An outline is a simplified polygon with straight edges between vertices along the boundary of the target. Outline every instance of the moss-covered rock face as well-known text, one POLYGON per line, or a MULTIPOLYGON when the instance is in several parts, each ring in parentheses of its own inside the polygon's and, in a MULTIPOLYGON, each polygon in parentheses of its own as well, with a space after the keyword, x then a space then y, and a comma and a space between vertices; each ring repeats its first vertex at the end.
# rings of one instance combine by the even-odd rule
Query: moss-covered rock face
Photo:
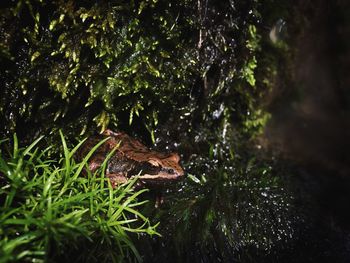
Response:
MULTIPOLYGON (((180 259, 196 258, 200 261, 230 260, 241 257, 245 263, 259 254, 278 253, 276 249, 289 249, 300 229, 296 225, 303 221, 293 206, 294 199, 282 178, 285 173, 276 160, 265 156, 250 144, 250 139, 260 132, 269 116, 261 105, 261 100, 269 90, 277 73, 283 76, 277 81, 285 82, 289 73, 285 60, 290 59, 287 45, 274 36, 274 44, 270 41, 269 32, 275 22, 285 20, 287 9, 283 1, 271 0, 226 0, 218 1, 196 0, 71 1, 19 0, 3 2, 0 8, 0 123, 0 139, 16 131, 21 142, 33 141, 38 133, 45 135, 48 141, 55 142, 55 130, 62 129, 68 139, 109 128, 125 130, 128 134, 141 136, 146 145, 153 141, 157 149, 178 151, 187 174, 186 179, 168 190, 165 205, 155 213, 151 202, 146 212, 161 220, 162 240, 149 240, 139 245, 147 256, 159 256, 148 261, 164 262, 163 257, 169 257, 168 248, 180 259)), ((56 143, 52 149, 57 153, 60 145, 56 143)))
POLYGON ((216 3, 208 1, 97 1, 27 1, 21 0, 2 4, 0 20, 1 72, 1 85, 2 95, 0 101, 2 127, 1 134, 17 131, 20 137, 32 137, 36 131, 46 132, 58 127, 66 127, 68 133, 79 134, 89 130, 104 129, 108 126, 129 129, 129 124, 137 123, 139 127, 147 128, 151 135, 157 126, 166 124, 172 115, 177 120, 185 118, 190 122, 205 122, 214 115, 222 124, 226 121, 233 122, 244 133, 252 134, 260 128, 267 116, 257 108, 257 102, 266 89, 266 78, 255 79, 255 70, 259 63, 260 19, 260 7, 256 1, 221 1, 216 3))

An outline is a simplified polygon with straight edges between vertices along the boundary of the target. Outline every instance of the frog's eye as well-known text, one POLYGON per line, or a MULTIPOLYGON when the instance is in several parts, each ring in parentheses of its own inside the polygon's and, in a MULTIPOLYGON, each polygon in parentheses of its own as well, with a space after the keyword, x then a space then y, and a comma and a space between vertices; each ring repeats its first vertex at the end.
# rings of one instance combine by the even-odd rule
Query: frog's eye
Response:
POLYGON ((174 174, 174 172, 175 174, 174 169, 171 169, 171 168, 166 171, 170 174, 174 174))

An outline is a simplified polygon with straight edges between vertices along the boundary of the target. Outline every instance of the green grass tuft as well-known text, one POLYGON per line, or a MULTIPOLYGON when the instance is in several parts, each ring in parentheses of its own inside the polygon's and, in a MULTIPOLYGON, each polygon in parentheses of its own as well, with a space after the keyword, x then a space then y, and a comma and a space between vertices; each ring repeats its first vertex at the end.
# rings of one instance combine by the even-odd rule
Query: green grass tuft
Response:
MULTIPOLYGON (((83 142, 81 142, 71 150, 67 146, 64 136, 60 132, 63 148, 62 157, 57 161, 49 158, 47 149, 42 150, 37 146, 42 136, 25 148, 19 148, 16 135, 14 134, 12 150, 0 151, 0 262, 33 261, 37 262, 66 260, 73 261, 82 261, 117 262, 128 259, 143 261, 129 236, 134 233, 138 234, 159 235, 156 231, 156 226, 151 225, 148 219, 138 211, 138 207, 146 202, 136 200, 146 189, 135 192, 132 187, 136 179, 131 180, 128 184, 113 189, 107 179, 103 175, 104 166, 94 174, 87 172, 87 176, 81 176, 81 173, 92 154, 103 142, 96 145, 80 163, 75 163, 74 154, 83 142)), ((3 147, 9 140, 0 140, 0 149, 11 148, 3 147)))

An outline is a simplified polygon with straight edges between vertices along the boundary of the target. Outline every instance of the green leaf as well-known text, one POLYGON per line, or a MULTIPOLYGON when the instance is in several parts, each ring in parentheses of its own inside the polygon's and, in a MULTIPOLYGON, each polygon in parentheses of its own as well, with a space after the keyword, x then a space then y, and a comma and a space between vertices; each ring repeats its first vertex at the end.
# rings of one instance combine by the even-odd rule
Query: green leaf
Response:
POLYGON ((52 20, 49 25, 49 30, 52 31, 54 29, 58 22, 57 20, 52 20))

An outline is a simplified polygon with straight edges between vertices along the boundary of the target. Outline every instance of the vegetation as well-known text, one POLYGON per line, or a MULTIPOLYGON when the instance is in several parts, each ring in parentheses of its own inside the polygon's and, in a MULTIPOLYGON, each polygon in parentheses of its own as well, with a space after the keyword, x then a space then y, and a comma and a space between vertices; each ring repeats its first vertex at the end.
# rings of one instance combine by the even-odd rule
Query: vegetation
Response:
MULTIPOLYGON (((223 251, 222 260, 237 255, 237 250, 250 247, 267 251, 281 240, 286 240, 292 236, 291 198, 271 166, 273 161, 258 157, 258 151, 252 150, 251 141, 260 133, 269 117, 262 102, 268 93, 277 74, 278 60, 288 48, 282 43, 272 44, 267 37, 270 26, 287 10, 285 1, 235 0, 213 1, 198 0, 72 1, 19 0, 4 2, 0 10, 0 65, 0 86, 2 93, 0 101, 0 135, 5 138, 17 133, 13 140, 13 151, 4 140, 1 145, 0 167, 2 212, 0 216, 0 261, 53 260, 76 255, 81 262, 86 258, 113 261, 141 259, 146 256, 137 252, 140 248, 149 256, 154 256, 158 239, 144 241, 141 237, 157 234, 155 227, 160 219, 165 244, 170 248, 176 247, 179 258, 186 254, 186 248, 194 242, 193 253, 208 254, 207 262, 216 257, 217 249, 223 251), (115 189, 106 186, 103 169, 100 176, 79 177, 88 157, 81 163, 76 163, 72 157, 79 146, 71 147, 78 137, 108 128, 125 130, 131 135, 137 135, 156 147, 180 152, 188 178, 168 192, 168 202, 156 212, 140 201, 140 196, 145 190, 134 192, 131 184, 115 189), (39 134, 48 140, 30 144, 39 134), (83 247, 89 247, 90 254, 76 253, 83 247), (62 128, 67 138, 57 135, 62 128), (155 221, 153 225, 144 214, 155 221), (130 235, 134 232, 148 235, 130 235)), ((159 253, 158 262, 167 251, 162 247, 164 254, 159 253)))
POLYGON ((343 210, 343 222, 349 222, 346 198, 332 188, 335 180, 346 193, 349 183, 336 174, 348 175, 347 136, 350 97, 346 77, 350 27, 347 1, 227 0, 99 0, 1 0, 0 12, 0 262, 33 262, 138 261, 163 262, 167 260, 209 262, 299 262, 310 261, 349 262, 349 224, 339 227, 338 214, 330 211, 343 210), (178 151, 187 176, 183 181, 166 187, 165 202, 157 209, 147 200, 146 190, 137 191, 133 189, 134 180, 113 190, 104 176, 105 163, 97 173, 80 176, 91 152, 78 164, 73 158, 80 144, 80 137, 107 129, 122 130, 160 151, 178 151), (312 160, 317 180, 309 180, 309 171, 294 169, 278 157, 263 150, 261 133, 270 117, 266 105, 275 111, 274 120, 284 124, 276 127, 277 134, 288 130, 287 143, 302 158, 312 160), (277 82, 279 101, 270 102, 275 93, 270 92, 277 82), (286 111, 298 118, 290 118, 286 111))
POLYGON ((154 0, 128 1, 58 1, 20 0, 5 2, 0 19, 1 64, 6 66, 1 69, 2 96, 0 100, 1 120, 4 125, 0 131, 3 135, 15 130, 21 139, 34 137, 33 131, 23 132, 23 127, 34 127, 42 133, 48 133, 55 129, 64 128, 69 135, 104 129, 108 126, 129 129, 137 117, 137 125, 147 129, 153 137, 155 128, 168 123, 168 116, 176 116, 180 119, 186 118, 191 123, 208 121, 213 111, 222 109, 221 122, 234 122, 238 130, 250 136, 260 129, 266 120, 266 113, 259 108, 259 100, 268 89, 269 70, 270 66, 260 51, 260 42, 264 27, 261 23, 260 4, 256 1, 223 1, 215 3, 204 1, 158 1, 154 0), (256 70, 258 66, 261 77, 256 78, 256 70))
POLYGON ((185 167, 187 178, 167 191, 165 202, 156 213, 152 214, 153 219, 161 222, 157 229, 162 235, 161 242, 163 248, 159 251, 156 241, 145 238, 136 242, 137 246, 145 257, 145 262, 163 262, 170 258, 177 262, 183 262, 192 258, 196 262, 255 262, 257 258, 263 262, 270 262, 269 255, 273 255, 272 259, 279 261, 278 254, 283 249, 288 250, 292 248, 292 243, 299 238, 299 230, 297 225, 304 221, 303 215, 294 207, 295 197, 285 179, 293 175, 292 169, 286 169, 287 165, 278 160, 274 160, 267 156, 259 156, 256 150, 243 145, 242 142, 237 142, 229 129, 226 142, 220 142, 220 138, 213 139, 215 144, 208 143, 209 152, 195 155, 186 163, 185 167))
MULTIPOLYGON (((75 260, 85 262, 88 258, 90 262, 114 262, 125 260, 131 256, 141 261, 140 257, 129 236, 132 233, 153 235, 157 233, 147 218, 138 212, 138 207, 146 202, 137 201, 137 197, 143 193, 146 189, 135 192, 131 189, 135 179, 125 186, 121 186, 114 189, 106 181, 101 170, 93 175, 89 173, 84 177, 80 175, 89 157, 100 144, 96 145, 81 163, 75 163, 73 156, 80 144, 72 149, 67 148, 65 140, 61 133, 62 143, 64 150, 59 161, 52 160, 47 154, 48 150, 41 150, 36 146, 43 137, 39 138, 26 148, 18 148, 17 136, 13 138, 13 150, 6 152, 0 152, 0 172, 1 178, 0 198, 1 202, 0 211, 0 262, 11 262, 18 261, 39 262, 61 260, 73 261, 72 256, 76 256, 75 260)), ((3 140, 0 145, 9 145, 3 140)))

